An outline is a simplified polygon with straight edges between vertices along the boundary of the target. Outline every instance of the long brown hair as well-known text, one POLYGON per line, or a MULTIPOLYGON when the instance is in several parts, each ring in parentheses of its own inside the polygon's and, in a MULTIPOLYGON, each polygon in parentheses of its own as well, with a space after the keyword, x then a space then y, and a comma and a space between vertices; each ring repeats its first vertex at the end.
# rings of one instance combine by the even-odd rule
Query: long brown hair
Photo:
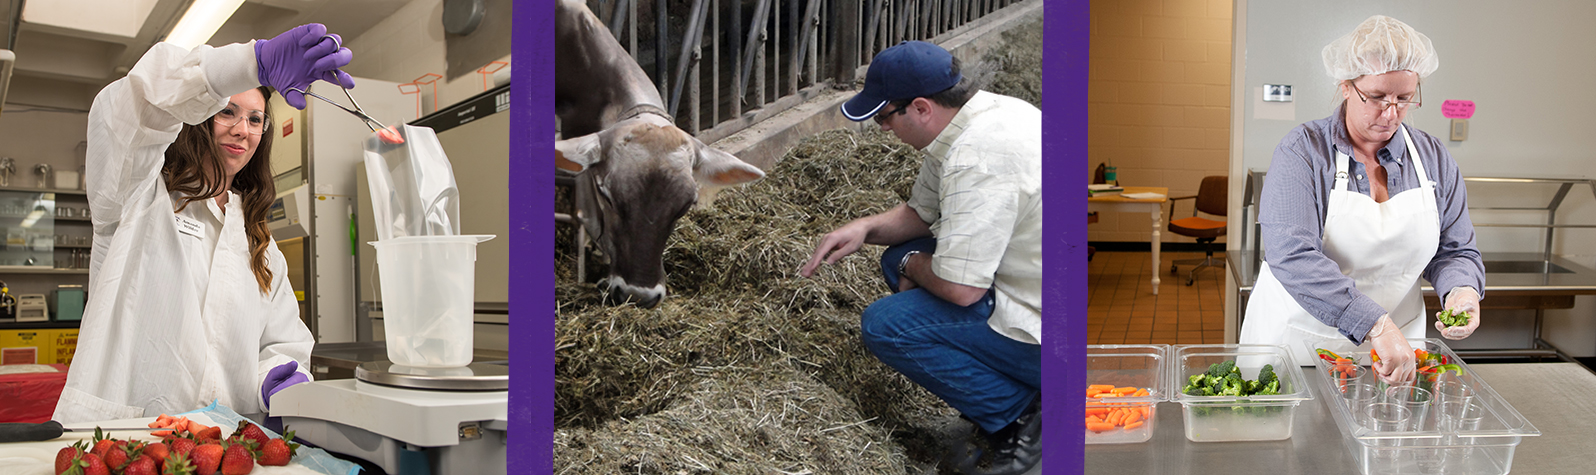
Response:
MULTIPOLYGON (((221 160, 222 152, 213 135, 213 120, 208 119, 197 124, 184 124, 174 143, 167 149, 162 170, 168 192, 179 192, 183 195, 175 211, 180 211, 190 204, 219 196, 223 193, 221 181, 224 177, 221 160)), ((274 136, 271 117, 268 112, 266 125, 253 157, 234 177, 229 188, 242 199, 241 206, 244 212, 245 228, 250 243, 250 265, 262 293, 268 292, 273 275, 266 262, 266 250, 271 241, 267 220, 269 208, 275 199, 275 187, 270 168, 270 154, 274 136)), ((272 90, 262 85, 256 89, 268 104, 272 95, 272 90)))

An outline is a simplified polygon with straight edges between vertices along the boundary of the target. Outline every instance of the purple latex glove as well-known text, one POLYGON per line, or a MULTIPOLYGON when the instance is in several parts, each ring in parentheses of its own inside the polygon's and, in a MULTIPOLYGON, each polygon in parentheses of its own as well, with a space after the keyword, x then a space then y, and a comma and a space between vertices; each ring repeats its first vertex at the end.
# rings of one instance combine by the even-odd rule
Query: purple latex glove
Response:
POLYGON ((270 369, 261 387, 262 400, 266 402, 266 407, 269 408, 269 401, 274 394, 292 385, 309 382, 310 380, 306 375, 297 371, 298 364, 294 360, 270 369))
POLYGON ((311 83, 319 79, 334 83, 346 88, 354 88, 352 77, 337 69, 349 64, 352 59, 352 52, 346 48, 341 47, 341 38, 335 34, 328 35, 325 25, 312 23, 293 28, 269 40, 256 40, 255 47, 260 84, 272 87, 282 94, 288 104, 298 109, 304 109, 306 105, 304 95, 300 92, 308 89, 311 83))

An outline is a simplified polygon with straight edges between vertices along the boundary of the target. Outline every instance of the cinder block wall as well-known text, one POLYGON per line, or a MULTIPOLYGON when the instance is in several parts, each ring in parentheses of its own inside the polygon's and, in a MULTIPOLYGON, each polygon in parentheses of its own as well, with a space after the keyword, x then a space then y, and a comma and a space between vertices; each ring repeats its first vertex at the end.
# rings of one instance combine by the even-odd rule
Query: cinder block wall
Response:
MULTIPOLYGON (((1116 166, 1121 185, 1169 187, 1170 196, 1195 195, 1203 176, 1228 174, 1232 19, 1232 0, 1094 0, 1091 5, 1089 105, 1089 162, 1081 183, 1087 183, 1099 162, 1116 166)), ((1088 227, 1090 241, 1147 242, 1152 230, 1150 218, 1145 214, 1101 213, 1099 222, 1088 227)), ((1165 226, 1162 242, 1194 242, 1190 238, 1170 234, 1165 226)), ((1175 217, 1191 216, 1191 200, 1182 200, 1175 217)))

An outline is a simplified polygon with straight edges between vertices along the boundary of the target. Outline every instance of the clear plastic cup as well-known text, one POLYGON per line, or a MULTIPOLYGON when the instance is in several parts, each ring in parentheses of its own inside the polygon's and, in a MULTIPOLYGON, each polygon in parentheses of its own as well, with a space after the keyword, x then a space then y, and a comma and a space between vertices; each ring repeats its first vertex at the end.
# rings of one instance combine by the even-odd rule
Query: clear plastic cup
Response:
POLYGON ((1332 379, 1336 384, 1336 388, 1345 392, 1346 388, 1360 384, 1365 383, 1365 377, 1370 373, 1367 367, 1355 365, 1346 366, 1344 370, 1332 370, 1330 375, 1332 379))
POLYGON ((1466 384, 1459 378, 1454 375, 1448 373, 1437 379, 1433 387, 1437 403, 1443 404, 1449 402, 1453 402, 1468 403, 1473 401, 1475 397, 1475 393, 1473 389, 1466 384))
POLYGON ((495 237, 490 235, 461 235, 457 236, 409 236, 368 243, 376 248, 381 291, 386 349, 389 360, 396 364, 420 368, 449 368, 466 366, 472 362, 473 336, 474 270, 477 244, 495 237))
POLYGON ((1402 405, 1410 411, 1412 418, 1411 430, 1424 430, 1434 428, 1427 416, 1434 399, 1430 391, 1414 386, 1394 386, 1386 390, 1384 402, 1402 405))
MULTIPOLYGON (((1362 409, 1367 427, 1378 432, 1402 432, 1412 430, 1413 415, 1404 405, 1382 402, 1376 402, 1362 409)), ((1398 447, 1403 439, 1388 437, 1375 440, 1373 452, 1374 458, 1383 462, 1394 461, 1401 453, 1398 447)))
POLYGON ((1474 438, 1460 437, 1458 433, 1478 430, 1485 415, 1485 410, 1483 406, 1475 402, 1469 401, 1450 401, 1441 403, 1438 407, 1438 429, 1446 433, 1443 437, 1448 446, 1443 452, 1444 464, 1459 466, 1466 464, 1466 460, 1471 456, 1474 449, 1468 446, 1473 442, 1474 438))

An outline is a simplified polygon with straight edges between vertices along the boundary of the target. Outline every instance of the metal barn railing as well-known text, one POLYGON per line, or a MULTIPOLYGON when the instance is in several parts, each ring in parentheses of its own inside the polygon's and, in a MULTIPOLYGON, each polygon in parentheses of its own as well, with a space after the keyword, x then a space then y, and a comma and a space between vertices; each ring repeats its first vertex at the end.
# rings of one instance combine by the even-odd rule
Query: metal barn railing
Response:
POLYGON ((802 102, 832 84, 851 84, 860 69, 879 50, 906 40, 929 40, 1017 2, 1013 0, 587 0, 588 4, 651 77, 679 127, 710 143, 802 102), (703 75, 709 75, 705 91, 703 75))

